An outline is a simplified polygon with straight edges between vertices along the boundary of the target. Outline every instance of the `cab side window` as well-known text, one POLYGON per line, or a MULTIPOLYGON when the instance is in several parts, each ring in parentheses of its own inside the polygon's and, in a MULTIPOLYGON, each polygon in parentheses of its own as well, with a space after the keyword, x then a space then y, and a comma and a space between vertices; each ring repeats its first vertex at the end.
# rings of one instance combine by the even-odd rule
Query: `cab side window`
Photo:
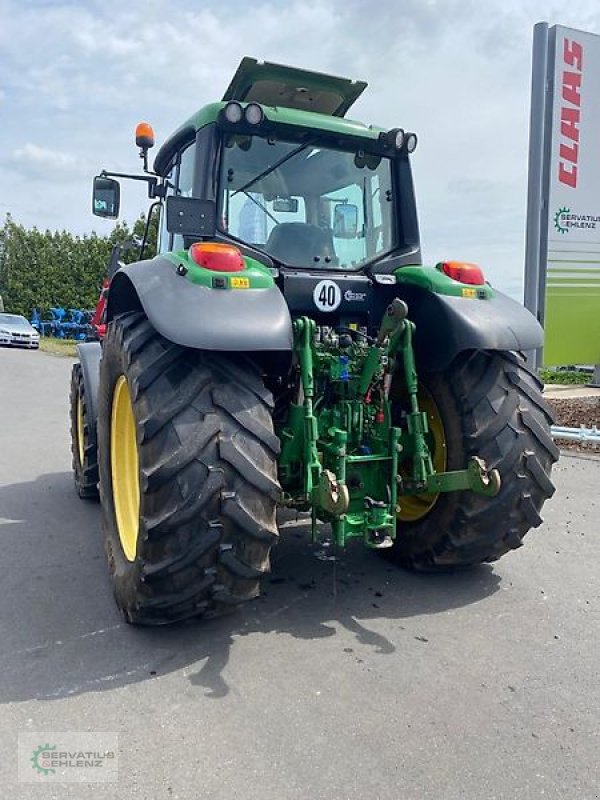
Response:
MULTIPOLYGON (((191 196, 193 191, 193 179, 195 155, 195 149, 192 143, 176 155, 175 159, 167 176, 167 188, 166 197, 173 195, 191 196)), ((159 233, 159 253, 182 249, 184 245, 182 236, 170 234, 166 228, 166 203, 163 203, 159 233)))
MULTIPOLYGON (((179 155, 179 163, 176 194, 188 197, 192 196, 193 186, 193 178, 195 155, 195 147, 191 144, 179 155)), ((184 246, 183 237, 179 234, 173 236, 172 250, 182 250, 184 246)))
MULTIPOLYGON (((168 252, 171 248, 170 235, 166 227, 166 202, 163 200, 161 211, 158 238, 158 252, 161 253, 168 252)), ((167 187, 166 197, 173 195, 175 191, 174 180, 175 182, 176 168, 174 164, 169 171, 166 177, 167 187)))

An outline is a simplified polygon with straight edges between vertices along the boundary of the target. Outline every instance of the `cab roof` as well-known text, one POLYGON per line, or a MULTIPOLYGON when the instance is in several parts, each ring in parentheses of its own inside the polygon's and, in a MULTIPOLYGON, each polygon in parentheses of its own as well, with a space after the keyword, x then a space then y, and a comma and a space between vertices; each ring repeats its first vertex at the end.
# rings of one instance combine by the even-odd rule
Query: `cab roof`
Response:
POLYGON ((334 116, 342 118, 368 85, 368 83, 267 62, 261 62, 249 57, 244 57, 240 63, 234 76, 222 99, 226 101, 255 102, 265 106, 290 108, 334 116))
POLYGON ((367 83, 267 62, 259 62, 255 59, 244 56, 221 101, 208 104, 193 115, 166 140, 155 157, 155 170, 160 173, 167 165, 173 151, 185 141, 192 138, 198 130, 218 119, 220 111, 231 101, 237 101, 243 105, 250 102, 258 103, 262 106, 267 120, 274 123, 306 128, 342 136, 377 139, 383 129, 344 118, 345 114, 366 88, 367 83))

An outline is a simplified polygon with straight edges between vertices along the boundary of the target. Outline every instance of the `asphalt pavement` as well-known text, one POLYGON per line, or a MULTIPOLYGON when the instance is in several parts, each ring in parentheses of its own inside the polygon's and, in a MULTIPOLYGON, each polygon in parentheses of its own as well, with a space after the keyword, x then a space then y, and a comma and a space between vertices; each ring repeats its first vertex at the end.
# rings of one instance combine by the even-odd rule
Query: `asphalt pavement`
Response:
POLYGON ((0 616, 0 796, 4 800, 138 798, 150 800, 495 800, 589 800, 600 797, 600 460, 563 456, 554 473, 558 493, 545 507, 545 525, 528 535, 525 546, 495 564, 452 575, 420 576, 400 571, 358 545, 333 562, 309 542, 304 518, 282 519, 282 542, 274 551, 272 577, 264 582, 265 596, 230 618, 157 629, 134 628, 122 622, 111 597, 99 527, 99 505, 78 499, 71 484, 67 396, 71 360, 35 352, 0 349, 0 529, 2 558, 0 616), (117 732, 119 782, 108 784, 57 783, 55 776, 41 776, 36 784, 17 780, 17 736, 32 731, 45 733, 50 743, 54 732, 117 732))

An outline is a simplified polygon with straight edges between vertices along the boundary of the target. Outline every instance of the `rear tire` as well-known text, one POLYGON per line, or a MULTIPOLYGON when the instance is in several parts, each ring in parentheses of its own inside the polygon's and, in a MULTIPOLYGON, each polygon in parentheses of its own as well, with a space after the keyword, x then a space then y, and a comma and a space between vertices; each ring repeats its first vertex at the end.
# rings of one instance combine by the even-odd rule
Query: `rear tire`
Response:
POLYGON ((72 369, 70 395, 70 421, 72 464, 75 487, 80 497, 86 499, 97 499, 99 495, 98 486, 99 477, 96 430, 94 424, 90 421, 89 410, 82 370, 80 363, 75 363, 72 369))
POLYGON ((277 539, 275 512, 280 489, 277 480, 278 440, 273 431, 271 394, 265 389, 258 367, 245 357, 187 349, 161 338, 142 313, 130 313, 113 320, 108 327, 101 363, 98 422, 100 465, 100 486, 107 554, 116 602, 129 623, 163 624, 195 616, 214 615, 259 595, 259 580, 270 569, 269 551, 277 539), (135 425, 139 466, 139 525, 133 561, 126 557, 117 525, 111 470, 111 424, 113 393, 121 375, 127 379, 135 425))
POLYGON ((432 508, 417 521, 398 523, 397 540, 389 554, 404 566, 423 571, 433 571, 494 561, 510 550, 518 548, 528 530, 541 524, 540 512, 544 502, 555 492, 550 477, 551 469, 560 454, 550 434, 551 413, 542 398, 540 381, 517 353, 479 351, 460 355, 444 373, 420 373, 420 378, 436 403, 444 428, 448 470, 464 469, 470 456, 481 456, 489 468, 499 469, 502 488, 494 498, 467 491, 440 494, 432 508))

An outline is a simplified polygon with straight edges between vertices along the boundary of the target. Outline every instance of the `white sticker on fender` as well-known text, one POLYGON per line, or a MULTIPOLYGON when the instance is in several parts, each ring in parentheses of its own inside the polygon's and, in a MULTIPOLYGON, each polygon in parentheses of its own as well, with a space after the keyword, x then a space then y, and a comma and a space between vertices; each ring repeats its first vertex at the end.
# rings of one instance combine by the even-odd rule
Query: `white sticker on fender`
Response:
POLYGON ((339 286, 333 280, 321 280, 315 287, 313 293, 313 299, 316 306, 321 312, 331 312, 337 309, 341 302, 342 296, 339 286))

